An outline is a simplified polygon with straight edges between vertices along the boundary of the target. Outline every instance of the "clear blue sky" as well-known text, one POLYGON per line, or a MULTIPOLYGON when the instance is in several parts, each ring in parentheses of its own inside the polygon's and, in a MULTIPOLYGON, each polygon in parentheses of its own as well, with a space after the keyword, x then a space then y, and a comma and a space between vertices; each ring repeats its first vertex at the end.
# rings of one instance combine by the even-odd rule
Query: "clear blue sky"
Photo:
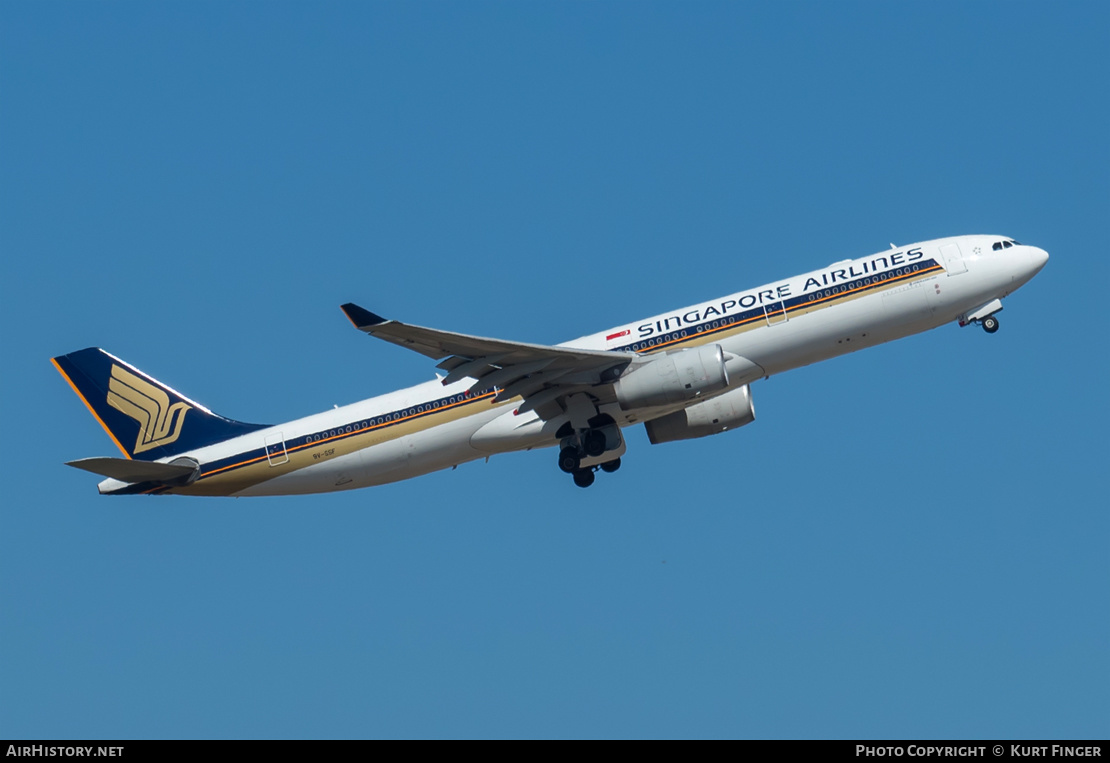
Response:
POLYGON ((1107 737, 1110 733, 1110 591, 1105 229, 1110 215, 1110 4, 1093 2, 583 3, 5 3, 0 6, 0 215, 4 492, 0 513, 0 737, 744 736, 749 737, 1107 737), (905 242, 966 233, 1008 234, 1052 253, 1046 270, 1007 301, 997 335, 952 326, 754 384, 757 422, 716 438, 657 446, 632 429, 623 469, 583 492, 555 467, 553 451, 498 457, 404 483, 343 494, 273 499, 106 498, 64 461, 116 451, 47 359, 85 346, 100 345, 227 416, 269 424, 433 378, 432 362, 354 331, 337 307, 347 300, 416 324, 549 344, 905 242))

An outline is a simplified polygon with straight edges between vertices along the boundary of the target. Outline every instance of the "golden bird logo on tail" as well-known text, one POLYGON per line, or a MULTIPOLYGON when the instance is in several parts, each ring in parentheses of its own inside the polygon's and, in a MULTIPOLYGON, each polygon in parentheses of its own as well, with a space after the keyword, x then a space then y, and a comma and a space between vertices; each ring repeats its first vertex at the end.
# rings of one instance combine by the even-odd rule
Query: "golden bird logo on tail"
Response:
POLYGON ((138 376, 117 365, 112 366, 107 403, 139 423, 139 432, 133 453, 137 454, 150 449, 172 443, 179 438, 186 411, 192 407, 182 401, 171 405, 166 392, 138 376))

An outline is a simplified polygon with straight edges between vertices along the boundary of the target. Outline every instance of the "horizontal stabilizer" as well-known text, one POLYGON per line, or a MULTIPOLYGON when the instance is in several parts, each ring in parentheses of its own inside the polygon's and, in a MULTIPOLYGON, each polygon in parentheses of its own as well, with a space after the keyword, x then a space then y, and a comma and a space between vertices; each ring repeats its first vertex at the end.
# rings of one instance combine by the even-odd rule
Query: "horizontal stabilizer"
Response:
POLYGON ((180 483, 190 481, 189 478, 198 471, 196 463, 171 464, 105 457, 94 457, 67 462, 67 465, 127 483, 153 482, 170 483, 180 483))

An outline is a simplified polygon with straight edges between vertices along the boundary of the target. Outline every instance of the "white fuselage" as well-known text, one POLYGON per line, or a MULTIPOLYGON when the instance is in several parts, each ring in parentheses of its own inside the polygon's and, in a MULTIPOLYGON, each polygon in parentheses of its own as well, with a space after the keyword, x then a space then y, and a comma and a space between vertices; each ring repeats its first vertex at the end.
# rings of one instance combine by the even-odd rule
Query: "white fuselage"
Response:
MULTIPOLYGON (((766 377, 970 317, 979 309, 1009 294, 1037 274, 1049 256, 1039 248, 1017 245, 998 250, 992 248, 1002 236, 965 236, 929 241, 837 263, 815 271, 576 339, 560 346, 597 350, 622 350, 648 354, 712 343, 757 365, 766 377)), ((252 433, 187 453, 201 464, 201 477, 194 485, 166 490, 173 493, 252 496, 324 492, 383 484, 439 470, 497 453, 557 445, 557 421, 542 421, 534 411, 517 415, 518 399, 494 403, 493 392, 465 395, 474 380, 466 378, 448 386, 432 381, 252 433)), ((623 427, 665 415, 684 406, 624 410, 615 402, 598 407, 623 427)), ((101 492, 112 492, 126 484, 109 479, 100 484, 101 492)))

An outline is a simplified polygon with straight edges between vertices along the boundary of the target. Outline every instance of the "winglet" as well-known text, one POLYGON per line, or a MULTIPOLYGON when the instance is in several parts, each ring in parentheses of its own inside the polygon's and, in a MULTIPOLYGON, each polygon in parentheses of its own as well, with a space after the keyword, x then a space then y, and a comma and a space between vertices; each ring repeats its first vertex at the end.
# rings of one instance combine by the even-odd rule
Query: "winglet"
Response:
POLYGON ((340 307, 355 327, 361 329, 377 325, 388 322, 388 320, 353 303, 346 303, 340 307))

